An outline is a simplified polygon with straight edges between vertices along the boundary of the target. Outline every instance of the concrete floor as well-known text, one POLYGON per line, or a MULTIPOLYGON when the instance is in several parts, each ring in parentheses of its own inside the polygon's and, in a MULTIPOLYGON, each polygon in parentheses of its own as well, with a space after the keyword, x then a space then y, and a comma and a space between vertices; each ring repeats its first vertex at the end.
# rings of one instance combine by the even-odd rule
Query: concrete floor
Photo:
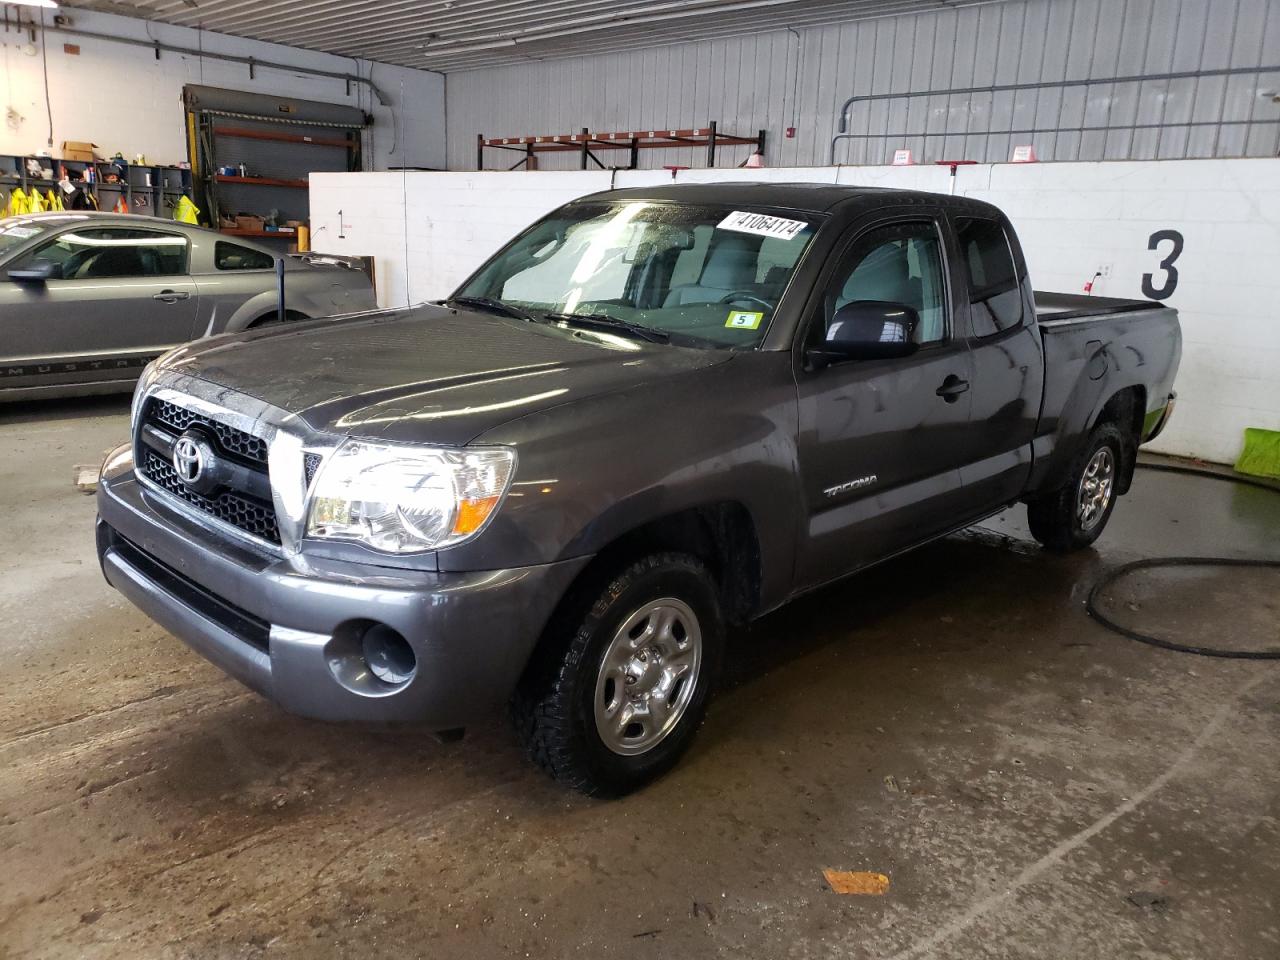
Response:
MULTIPOLYGON (((93 501, 72 488, 72 465, 92 461, 126 433, 127 402, 111 400, 0 410, 0 780, 0 955, 7 957, 562 957, 903 958, 907 957, 1280 958, 1280 663, 1215 660, 1157 650, 1104 632, 1081 609, 1087 588, 1105 567, 1141 556, 1197 553, 1280 556, 1280 496, 1213 480, 1143 472, 1096 551, 1063 558, 1043 554, 1026 538, 1020 510, 796 603, 734 638, 732 676, 694 749, 673 774, 639 795, 611 804, 568 795, 524 762, 498 719, 445 746, 418 732, 341 728, 293 719, 241 688, 137 613, 102 582, 93 554, 93 501), (823 882, 823 867, 885 872, 892 884, 884 897, 836 896, 823 882)), ((1117 585, 1116 614, 1226 646, 1276 644, 1276 578, 1199 570, 1117 585)))

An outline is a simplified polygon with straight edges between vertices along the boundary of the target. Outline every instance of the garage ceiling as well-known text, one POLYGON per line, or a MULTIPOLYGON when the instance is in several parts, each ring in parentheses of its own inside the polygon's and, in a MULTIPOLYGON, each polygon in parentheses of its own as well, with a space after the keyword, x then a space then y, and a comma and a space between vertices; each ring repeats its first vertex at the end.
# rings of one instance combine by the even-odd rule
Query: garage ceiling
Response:
POLYGON ((1000 0, 394 0, 372 4, 364 0, 142 0, 132 3, 113 0, 64 0, 64 6, 114 13, 398 65, 447 72, 722 37, 979 4, 1000 0))

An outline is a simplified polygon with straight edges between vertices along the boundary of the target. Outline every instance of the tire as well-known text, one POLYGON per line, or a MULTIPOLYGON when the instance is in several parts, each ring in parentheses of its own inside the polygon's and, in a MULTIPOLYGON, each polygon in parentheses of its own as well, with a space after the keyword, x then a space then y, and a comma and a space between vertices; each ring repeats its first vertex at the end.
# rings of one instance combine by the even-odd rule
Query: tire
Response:
POLYGON ((279 326, 308 319, 305 315, 294 311, 287 311, 285 320, 281 321, 278 317, 278 313, 274 312, 266 314, 250 323, 245 330, 257 330, 279 326))
POLYGON ((1068 552, 1089 546, 1100 536, 1114 510, 1126 449, 1125 437, 1114 423, 1103 423, 1093 430, 1073 464, 1067 482, 1057 491, 1027 503, 1027 514, 1031 533, 1046 549, 1058 552, 1068 552))
POLYGON ((512 702, 513 721, 529 758, 560 783, 592 796, 619 796, 632 792, 668 771, 690 745, 702 721, 720 667, 723 645, 723 623, 714 582, 702 561, 683 553, 657 553, 631 563, 599 589, 567 602, 550 627, 512 702))

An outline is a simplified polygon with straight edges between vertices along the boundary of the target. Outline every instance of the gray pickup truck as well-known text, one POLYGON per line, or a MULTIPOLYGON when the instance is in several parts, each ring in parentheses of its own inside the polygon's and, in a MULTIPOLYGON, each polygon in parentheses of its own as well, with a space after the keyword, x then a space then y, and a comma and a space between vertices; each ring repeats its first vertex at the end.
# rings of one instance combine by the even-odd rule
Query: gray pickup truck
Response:
POLYGON ((107 580, 167 629, 246 684, 295 713, 328 720, 416 722, 446 730, 508 703, 531 758, 560 780, 592 794, 623 794, 672 766, 698 728, 735 626, 806 592, 1023 501, 1035 536, 1054 551, 1085 547, 1099 535, 1133 475, 1136 451, 1168 421, 1181 346, 1177 313, 1154 303, 1033 293, 1015 231, 997 208, 959 197, 823 185, 739 184, 632 189, 580 198, 529 227, 442 303, 221 337, 174 350, 147 369, 134 396, 131 443, 107 458, 98 495, 97 545, 107 580))

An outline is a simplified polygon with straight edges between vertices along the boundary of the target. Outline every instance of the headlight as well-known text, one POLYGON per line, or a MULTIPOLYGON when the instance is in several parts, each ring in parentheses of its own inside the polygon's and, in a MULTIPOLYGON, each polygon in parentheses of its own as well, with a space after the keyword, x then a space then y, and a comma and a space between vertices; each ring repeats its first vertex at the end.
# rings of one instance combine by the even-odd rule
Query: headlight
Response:
POLYGON ((456 545, 479 534, 491 518, 508 489, 515 468, 515 452, 505 448, 440 449, 348 440, 324 462, 316 479, 308 514, 307 535, 314 538, 360 542, 380 552, 398 554, 420 552, 456 545))

